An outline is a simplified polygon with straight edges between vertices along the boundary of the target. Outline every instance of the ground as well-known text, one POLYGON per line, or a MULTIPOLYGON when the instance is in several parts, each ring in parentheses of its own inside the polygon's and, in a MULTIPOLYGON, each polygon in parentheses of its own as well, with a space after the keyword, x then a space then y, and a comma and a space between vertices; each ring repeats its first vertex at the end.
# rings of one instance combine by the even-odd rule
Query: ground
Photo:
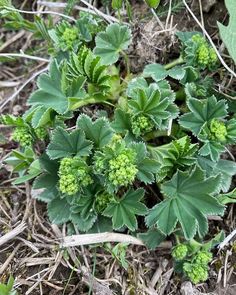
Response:
MULTIPOLYGON (((185 294, 225 294, 230 295, 236 293, 236 275, 235 271, 236 259, 236 246, 232 240, 221 251, 215 250, 209 280, 205 283, 195 287, 190 282, 186 282, 174 273, 169 248, 161 248, 151 251, 143 246, 129 245, 125 254, 129 265, 126 271, 104 245, 74 247, 66 249, 59 249, 60 240, 65 233, 65 227, 59 227, 50 223, 47 217, 45 205, 32 198, 30 182, 16 187, 10 183, 17 176, 11 173, 7 164, 1 164, 16 145, 9 141, 10 129, 0 125, 0 132, 5 136, 0 138, 0 191, 0 281, 4 283, 11 273, 16 280, 16 286, 19 294, 52 295, 93 294, 185 294), (3 243, 1 237, 19 225, 22 220, 25 226, 15 237, 3 243)), ((148 62, 169 62, 178 55, 179 44, 174 34, 177 30, 201 30, 184 8, 168 16, 164 13, 160 18, 166 28, 162 30, 146 6, 139 1, 133 1, 134 20, 133 25, 133 42, 129 50, 129 55, 131 59, 131 70, 139 73, 148 62)), ((15 97, 11 97, 22 84, 35 73, 45 67, 45 63, 19 59, 12 62, 1 63, 0 82, 0 104, 4 106, 0 112, 20 115, 27 109, 26 100, 30 92, 37 87, 34 79, 15 97)), ((227 12, 224 7, 223 1, 201 1, 203 7, 199 7, 199 1, 192 1, 191 7, 197 18, 201 19, 216 45, 220 45, 216 21, 227 22, 227 12)), ((43 50, 43 45, 36 41, 30 32, 22 31, 9 31, 0 25, 0 52, 17 52, 21 50, 30 53, 32 49, 40 55, 43 50)), ((223 218, 217 218, 210 221, 210 227, 213 233, 220 229, 224 229, 227 235, 235 229, 235 207, 231 205, 223 218)), ((36 1, 13 1, 16 6, 26 10, 33 10, 37 9, 36 1)), ((221 87, 227 87, 233 89, 235 82, 225 77, 220 83, 221 87)), ((236 150, 232 148, 232 153, 236 157, 236 150)), ((87 108, 88 114, 92 110, 87 108)))

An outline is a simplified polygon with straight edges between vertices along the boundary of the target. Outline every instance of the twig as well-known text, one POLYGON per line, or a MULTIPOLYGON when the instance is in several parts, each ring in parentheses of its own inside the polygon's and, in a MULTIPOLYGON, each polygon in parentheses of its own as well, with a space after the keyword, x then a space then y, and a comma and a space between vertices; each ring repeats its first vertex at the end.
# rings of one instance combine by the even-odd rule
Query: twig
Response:
POLYGON ((13 239, 21 233, 26 229, 26 224, 22 222, 23 223, 21 223, 16 227, 12 230, 1 237, 0 238, 0 246, 1 246, 8 242, 8 241, 13 239))
MULTIPOLYGON (((103 18, 108 22, 111 23, 115 22, 120 23, 120 21, 114 17, 109 15, 107 15, 97 9, 92 5, 88 3, 85 1, 80 1, 83 2, 88 8, 82 7, 78 5, 76 5, 75 4, 74 9, 81 11, 87 12, 92 14, 97 15, 103 18)), ((56 8, 65 8, 67 5, 67 3, 61 2, 54 3, 54 2, 43 1, 39 0, 38 2, 37 0, 37 4, 43 5, 47 7, 56 8)))
POLYGON ((0 106, 0 110, 11 101, 23 90, 25 86, 33 80, 39 75, 44 72, 48 70, 48 66, 39 71, 35 73, 27 80, 26 81, 15 93, 4 101, 0 106))
POLYGON ((35 56, 28 55, 23 53, 0 53, 0 57, 9 57, 7 58, 14 57, 26 58, 28 59, 40 61, 47 62, 49 62, 49 60, 47 59, 35 56))
POLYGON ((218 247, 221 251, 230 241, 236 234, 236 229, 234 229, 233 232, 230 233, 218 246, 218 247))
MULTIPOLYGON (((85 234, 75 235, 64 237, 63 241, 60 246, 63 248, 64 247, 70 247, 84 245, 95 244, 97 243, 112 242, 126 243, 131 244, 140 245, 144 246, 144 243, 139 239, 129 235, 116 233, 108 232, 104 232, 106 233, 89 234, 85 234)), ((161 244, 160 243, 159 247, 167 248, 171 248, 171 243, 167 242, 165 242, 161 244)))
POLYGON ((0 52, 4 50, 6 48, 13 43, 24 36, 25 32, 26 31, 19 31, 18 33, 11 38, 6 41, 5 43, 0 46, 0 52))
POLYGON ((163 31, 165 29, 164 26, 159 18, 156 13, 154 9, 152 8, 151 7, 151 11, 156 20, 163 31))
POLYGON ((0 270, 0 274, 1 276, 8 267, 11 261, 14 257, 17 252, 22 245, 20 244, 18 244, 14 249, 12 252, 2 265, 1 265, 0 270))
POLYGON ((57 15, 68 19, 74 22, 76 22, 76 18, 75 20, 74 18, 67 15, 64 15, 64 14, 52 11, 29 11, 21 10, 14 8, 12 8, 7 6, 3 8, 5 8, 5 9, 21 13, 28 14, 33 14, 37 15, 40 14, 44 14, 57 15))
POLYGON ((220 61, 227 71, 230 72, 236 79, 236 74, 225 62, 221 56, 215 45, 207 31, 205 29, 197 18, 188 5, 185 0, 183 0, 183 2, 186 7, 186 8, 189 12, 193 18, 199 26, 209 41, 211 45, 215 51, 220 61))

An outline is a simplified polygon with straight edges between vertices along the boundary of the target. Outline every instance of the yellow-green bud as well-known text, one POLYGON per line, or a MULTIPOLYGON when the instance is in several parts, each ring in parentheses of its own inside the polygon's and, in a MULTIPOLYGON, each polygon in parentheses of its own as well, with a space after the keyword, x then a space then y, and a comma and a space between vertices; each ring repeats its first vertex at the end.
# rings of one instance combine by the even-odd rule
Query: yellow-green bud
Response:
POLYGON ((174 259, 178 261, 178 260, 182 260, 187 256, 188 252, 188 247, 184 244, 179 244, 173 248, 172 252, 172 256, 174 259))

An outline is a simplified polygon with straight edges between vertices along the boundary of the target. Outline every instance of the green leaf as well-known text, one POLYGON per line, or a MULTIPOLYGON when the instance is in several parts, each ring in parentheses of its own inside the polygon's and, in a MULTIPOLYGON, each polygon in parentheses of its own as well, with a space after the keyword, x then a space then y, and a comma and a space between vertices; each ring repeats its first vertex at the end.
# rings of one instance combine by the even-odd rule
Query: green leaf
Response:
POLYGON ((144 191, 143 189, 139 189, 135 191, 134 190, 130 190, 127 192, 125 194, 122 198, 118 199, 117 200, 110 203, 103 213, 103 215, 110 217, 112 217, 112 221, 114 229, 119 229, 123 227, 123 226, 127 226, 131 231, 134 231, 137 227, 137 220, 135 215, 144 215, 147 213, 147 209, 145 205, 139 201, 144 197, 144 191))
POLYGON ((51 116, 53 111, 54 113, 53 109, 42 106, 38 106, 34 111, 32 117, 31 124, 33 128, 36 128, 44 126, 49 122, 51 121, 51 116))
POLYGON ((128 87, 126 92, 127 96, 131 97, 135 96, 136 90, 138 88, 148 88, 149 85, 148 84, 146 80, 142 77, 138 77, 133 79, 128 83, 128 87))
POLYGON ((69 104, 68 99, 62 90, 61 81, 61 75, 58 64, 55 59, 50 63, 49 74, 41 74, 38 80, 38 84, 39 90, 37 90, 32 94, 28 100, 28 105, 38 106, 42 106, 47 108, 51 108, 60 114, 64 114, 68 110, 69 104))
POLYGON ((40 190, 38 191, 40 192, 35 194, 35 198, 41 201, 45 202, 49 202, 56 198, 58 195, 57 185, 59 180, 58 173, 59 166, 58 162, 50 160, 48 156, 44 153, 39 159, 40 165, 43 172, 43 173, 36 178, 33 184, 33 189, 36 190, 40 190))
POLYGON ((218 160, 220 161, 215 162, 205 157, 203 157, 199 156, 197 160, 199 166, 205 171, 206 171, 206 175, 207 177, 211 176, 215 176, 219 174, 221 175, 220 188, 223 192, 227 192, 229 189, 232 181, 232 177, 236 174, 236 163, 232 161, 221 159, 218 160))
POLYGON ((235 35, 236 29, 236 16, 235 1, 233 0, 225 0, 225 3, 230 16, 228 26, 224 26, 224 25, 218 22, 219 32, 220 32, 220 36, 227 48, 230 55, 236 64, 236 33, 235 35))
MULTIPOLYGON (((110 77, 107 66, 101 64, 101 58, 93 54, 87 47, 83 46, 79 51, 78 54, 72 53, 68 65, 68 78, 72 79, 84 77, 87 82, 93 84, 97 88, 102 91, 109 90, 110 86, 109 81, 110 81, 110 77)), ((94 92, 98 91, 94 88, 94 92)))
POLYGON ((201 129, 206 122, 210 122, 212 119, 217 118, 224 118, 227 114, 227 105, 225 101, 226 100, 223 100, 217 101, 214 95, 204 100, 200 100, 193 98, 188 99, 187 104, 190 111, 190 112, 181 116, 179 120, 179 124, 183 127, 192 131, 194 135, 198 135, 201 129))
POLYGON ((190 137, 186 136, 177 140, 173 140, 171 143, 156 147, 149 146, 149 150, 151 155, 161 166, 157 175, 158 180, 160 181, 167 177, 171 177, 175 173, 177 169, 184 169, 187 165, 187 167, 191 166, 195 163, 196 159, 195 155, 198 148, 198 144, 191 144, 190 137))
POLYGON ((225 205, 227 204, 236 203, 236 189, 234 189, 234 190, 228 193, 222 194, 220 194, 217 198, 221 204, 225 205))
POLYGON ((122 109, 117 108, 115 111, 114 118, 114 120, 111 125, 112 127, 117 133, 126 134, 128 130, 131 134, 132 132, 132 131, 130 115, 122 110, 122 109))
POLYGON ((136 163, 138 170, 137 177, 138 179, 146 184, 151 183, 153 183, 155 179, 154 175, 158 172, 160 168, 160 164, 154 159, 148 157, 147 155, 148 155, 146 147, 144 143, 142 142, 134 143, 134 142, 129 145, 135 152, 136 150, 136 163))
POLYGON ((41 172, 40 165, 39 166, 39 161, 38 159, 34 161, 33 161, 29 167, 28 172, 27 174, 17 178, 16 180, 11 183, 15 185, 31 180, 38 176, 41 172))
POLYGON ((88 156, 92 147, 92 146, 91 142, 85 139, 85 135, 83 131, 78 129, 73 131, 69 133, 62 128, 58 126, 53 133, 51 141, 47 148, 47 152, 48 156, 52 159, 56 159, 71 156, 88 156))
POLYGON ((153 8, 157 8, 159 6, 160 2, 160 0, 145 0, 145 1, 149 7, 153 8))
POLYGON ((84 133, 87 139, 91 140, 96 148, 101 148, 109 143, 113 135, 113 132, 108 121, 105 117, 102 117, 93 122, 88 116, 83 114, 84 115, 80 115, 76 123, 79 129, 81 129, 84 133))
POLYGON ((207 215, 222 215, 224 212, 224 208, 213 195, 217 192, 220 184, 220 176, 205 178, 204 172, 197 166, 190 172, 192 173, 177 171, 177 172, 170 181, 164 183, 161 188, 163 193, 166 197, 162 202, 153 207, 146 218, 146 222, 149 227, 155 225, 166 235, 172 233, 178 221, 179 222, 183 230, 185 238, 188 240, 193 238, 197 230, 201 238, 207 233, 208 230, 207 215))
POLYGON ((162 80, 166 78, 168 75, 168 74, 166 70, 163 65, 159 64, 150 64, 146 66, 145 67, 143 73, 144 77, 150 77, 155 81, 157 82, 162 80))
POLYGON ((47 210, 48 208, 48 215, 51 223, 60 225, 70 220, 70 205, 66 200, 65 198, 61 199, 59 198, 57 198, 48 203, 47 210))
POLYGON ((8 280, 7 284, 0 284, 0 294, 3 295, 16 295, 18 294, 16 290, 13 289, 14 281, 14 279, 11 275, 8 280))
POLYGON ((95 40, 96 44, 94 51, 95 54, 101 57, 103 63, 106 64, 112 64, 114 63, 119 59, 119 55, 122 51, 127 49, 131 41, 131 31, 126 25, 112 24, 111 24, 107 27, 105 32, 100 32, 97 36, 95 40))
POLYGON ((166 235, 164 234, 159 230, 155 228, 151 229, 150 228, 147 232, 138 234, 138 236, 145 244, 149 249, 154 250, 158 245, 159 247, 160 243, 164 241, 166 237, 166 235))
POLYGON ((162 93, 157 84, 152 84, 147 88, 138 88, 133 94, 132 98, 128 102, 129 107, 134 115, 143 115, 150 118, 155 124, 155 128, 163 128, 163 122, 165 122, 172 117, 172 113, 168 109, 173 103, 171 98, 164 95, 164 88, 162 93))

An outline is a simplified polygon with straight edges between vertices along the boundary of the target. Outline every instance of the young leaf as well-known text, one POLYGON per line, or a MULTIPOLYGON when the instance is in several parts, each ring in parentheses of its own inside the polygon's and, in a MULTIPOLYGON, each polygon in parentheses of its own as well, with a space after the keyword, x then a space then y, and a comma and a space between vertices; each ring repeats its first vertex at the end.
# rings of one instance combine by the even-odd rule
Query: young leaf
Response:
POLYGON ((224 212, 224 208, 213 195, 213 194, 217 192, 220 184, 220 176, 205 178, 203 170, 201 170, 197 165, 191 173, 178 171, 171 180, 162 185, 162 192, 166 197, 163 201, 152 208, 146 218, 146 222, 149 227, 156 225, 166 235, 172 233, 178 221, 180 223, 184 233, 184 235, 187 240, 191 239, 195 236, 197 229, 200 236, 202 237, 208 232, 207 216, 211 214, 222 215, 224 212))
POLYGON ((198 135, 201 129, 206 122, 210 122, 213 119, 224 118, 227 114, 227 105, 225 101, 223 100, 217 101, 214 95, 204 100, 200 100, 193 98, 188 99, 187 103, 188 107, 190 110, 190 112, 181 116, 179 120, 179 124, 183 127, 192 131, 194 135, 198 135))
POLYGON ((162 128, 166 127, 166 121, 174 116, 172 110, 172 105, 175 109, 176 106, 174 105, 171 97, 165 95, 166 89, 160 89, 157 84, 152 84, 147 88, 139 88, 133 91, 133 97, 127 102, 132 112, 136 117, 141 115, 150 119, 154 123, 156 128, 162 128))
POLYGON ((116 62, 118 60, 120 52, 127 49, 131 41, 131 31, 127 26, 123 25, 116 24, 112 24, 107 27, 106 32, 102 32, 98 34, 95 40, 96 44, 94 51, 95 54, 101 57, 103 63, 106 64, 112 64, 116 62))
POLYGON ((50 143, 47 148, 47 152, 48 156, 52 159, 56 159, 71 156, 88 156, 92 147, 92 146, 91 142, 85 139, 85 135, 83 131, 78 129, 73 131, 69 133, 59 126, 58 128, 56 128, 52 136, 52 139, 50 143))
POLYGON ((166 177, 170 177, 174 174, 178 168, 182 169, 186 166, 188 167, 194 164, 196 160, 195 154, 198 148, 197 144, 191 144, 190 137, 186 136, 171 142, 171 143, 156 147, 149 147, 150 152, 153 158, 159 163, 160 163, 161 167, 158 172, 157 177, 159 181, 160 181, 166 177))
POLYGON ((107 119, 103 118, 105 117, 100 118, 93 122, 88 116, 83 114, 84 115, 79 116, 79 117, 76 124, 80 130, 81 129, 84 132, 87 139, 91 140, 96 148, 101 148, 109 143, 113 135, 113 132, 107 119))
POLYGON ((64 114, 68 110, 69 104, 68 99, 62 90, 61 81, 61 75, 58 64, 55 59, 50 63, 49 74, 41 74, 38 80, 38 84, 39 90, 37 90, 32 94, 28 100, 28 104, 34 106, 42 106, 53 109, 60 114, 64 114))
POLYGON ((230 15, 229 22, 228 26, 224 26, 224 25, 218 22, 218 25, 220 33, 221 38, 226 46, 228 50, 230 55, 236 64, 236 37, 235 33, 236 29, 236 16, 235 1, 233 0, 225 0, 225 3, 228 11, 230 15))
POLYGON ((133 190, 129 190, 123 197, 119 199, 117 197, 116 201, 111 202, 108 206, 103 213, 103 215, 110 217, 112 217, 112 221, 114 229, 119 229, 124 226, 126 226, 132 231, 134 231, 137 227, 137 222, 135 214, 136 215, 144 215, 147 213, 147 209, 145 205, 139 201, 144 197, 144 191, 143 189, 139 189, 135 191, 133 190))
POLYGON ((72 53, 68 66, 69 68, 68 75, 70 78, 75 78, 84 77, 84 78, 87 82, 92 84, 100 90, 103 91, 108 90, 110 87, 109 83, 110 77, 107 71, 107 66, 101 64, 100 60, 102 59, 91 52, 91 50, 84 46, 79 50, 78 54, 72 53))

